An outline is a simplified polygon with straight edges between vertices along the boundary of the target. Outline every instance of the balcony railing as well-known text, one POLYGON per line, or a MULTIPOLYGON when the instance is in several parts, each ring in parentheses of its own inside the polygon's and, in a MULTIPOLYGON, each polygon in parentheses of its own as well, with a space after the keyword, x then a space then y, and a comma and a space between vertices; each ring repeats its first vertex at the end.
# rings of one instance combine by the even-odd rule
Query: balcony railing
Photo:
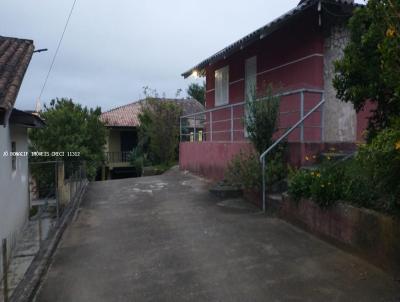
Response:
POLYGON ((106 161, 109 163, 128 163, 129 161, 131 152, 127 152, 126 151, 122 152, 106 152, 106 161))
MULTIPOLYGON (((245 110, 246 105, 245 101, 218 107, 201 112, 180 117, 180 142, 234 142, 247 141, 247 135, 244 124, 245 110)), ((320 102, 324 91, 315 89, 307 89, 305 88, 276 94, 281 97, 279 123, 277 138, 284 134, 286 130, 292 127, 297 121, 301 119, 320 102)), ((318 142, 323 141, 324 130, 323 129, 323 105, 308 117, 308 119, 292 132, 288 137, 288 141, 295 142, 318 142)))

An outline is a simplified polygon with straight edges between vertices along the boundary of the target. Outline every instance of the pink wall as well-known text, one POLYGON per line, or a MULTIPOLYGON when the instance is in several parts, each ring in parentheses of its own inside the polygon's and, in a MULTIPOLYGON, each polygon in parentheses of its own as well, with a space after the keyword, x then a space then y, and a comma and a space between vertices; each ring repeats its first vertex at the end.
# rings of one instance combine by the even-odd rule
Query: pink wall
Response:
POLYGON ((231 82, 229 92, 230 104, 236 103, 244 101, 244 76, 245 60, 250 57, 257 56, 258 87, 263 88, 268 84, 272 83, 274 87, 284 91, 302 88, 314 88, 323 89, 323 45, 324 41, 323 34, 312 16, 306 15, 294 24, 290 23, 276 32, 264 39, 254 43, 243 50, 232 55, 226 59, 218 62, 210 66, 206 69, 206 109, 214 108, 215 100, 215 82, 214 75, 216 70, 229 64, 229 81, 231 82), (288 65, 275 70, 270 70, 275 68, 308 56, 310 57, 299 62, 288 65))
POLYGON ((179 156, 180 169, 190 171, 205 176, 210 179, 215 180, 220 180, 224 178, 224 173, 228 163, 235 155, 240 153, 241 149, 244 152, 249 152, 253 149, 250 143, 210 143, 212 142, 194 143, 185 142, 180 144, 180 158, 179 156))
MULTIPOLYGON (((241 152, 252 152, 254 149, 249 142, 236 142, 232 143, 212 142, 194 143, 184 142, 180 144, 180 153, 179 162, 181 170, 187 170, 204 176, 210 179, 217 181, 224 179, 224 173, 228 164, 233 157, 241 152)), ((312 155, 318 155, 321 151, 328 151, 332 148, 343 151, 352 151, 356 148, 355 144, 349 143, 339 143, 335 144, 325 143, 289 143, 287 151, 289 156, 288 160, 291 165, 299 167, 313 164, 312 155), (306 160, 308 156, 310 160, 306 160)))
MULTIPOLYGON (((243 102, 245 98, 245 60, 253 56, 257 56, 257 87, 264 90, 268 84, 272 83, 277 90, 284 92, 304 88, 323 89, 323 34, 315 21, 312 17, 313 11, 310 16, 306 15, 294 23, 290 23, 268 37, 255 43, 206 69, 206 109, 215 108, 215 70, 225 66, 229 64, 229 104, 233 104, 243 102), (304 60, 293 63, 293 62, 300 59, 304 60), (292 64, 281 66, 291 62, 292 64)), ((300 119, 300 94, 285 97, 281 99, 280 133, 287 129, 300 119)), ((213 141, 231 142, 231 109, 214 110, 212 121, 213 141)), ((320 141, 322 138, 320 129, 322 117, 321 112, 315 112, 307 121, 304 126, 304 140, 311 142, 320 141)), ((244 114, 244 106, 238 106, 233 109, 233 141, 245 141, 243 120, 244 114)), ((305 114, 321 100, 321 94, 305 94, 305 114)), ((296 130, 289 138, 289 141, 300 142, 300 130, 296 130)), ((209 135, 210 129, 210 114, 207 114, 206 131, 209 135)), ((206 139, 210 140, 212 136, 208 135, 206 139)))

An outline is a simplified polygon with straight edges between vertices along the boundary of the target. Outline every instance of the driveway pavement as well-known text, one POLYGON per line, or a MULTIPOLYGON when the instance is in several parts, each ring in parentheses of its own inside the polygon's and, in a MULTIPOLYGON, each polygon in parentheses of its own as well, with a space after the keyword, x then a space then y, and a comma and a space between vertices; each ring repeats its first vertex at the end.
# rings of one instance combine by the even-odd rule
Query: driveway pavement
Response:
POLYGON ((159 301, 269 301, 400 301, 400 284, 381 271, 354 257, 307 234, 278 219, 266 217, 250 209, 237 209, 217 205, 218 200, 208 194, 206 183, 200 179, 174 169, 162 176, 91 183, 80 210, 75 220, 68 228, 55 255, 54 261, 38 294, 37 301, 46 302, 159 301))

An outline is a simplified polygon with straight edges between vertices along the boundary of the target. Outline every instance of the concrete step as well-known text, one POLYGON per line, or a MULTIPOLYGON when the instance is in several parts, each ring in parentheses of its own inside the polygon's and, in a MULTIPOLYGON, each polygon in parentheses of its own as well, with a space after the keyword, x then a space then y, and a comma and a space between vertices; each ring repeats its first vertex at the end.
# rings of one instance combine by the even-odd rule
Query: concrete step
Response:
POLYGON ((243 191, 239 188, 230 186, 223 182, 220 182, 210 189, 209 192, 218 197, 223 199, 236 198, 243 196, 243 191))

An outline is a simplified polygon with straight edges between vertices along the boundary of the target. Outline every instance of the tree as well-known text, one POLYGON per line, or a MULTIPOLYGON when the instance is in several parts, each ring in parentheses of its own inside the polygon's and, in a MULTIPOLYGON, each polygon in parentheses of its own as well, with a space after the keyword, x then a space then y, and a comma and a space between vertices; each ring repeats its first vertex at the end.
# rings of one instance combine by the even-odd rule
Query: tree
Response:
POLYGON ((195 99, 203 105, 205 105, 206 92, 205 83, 204 83, 201 85, 196 83, 192 83, 188 86, 187 93, 188 95, 194 99, 195 99))
POLYGON ((179 145, 179 121, 182 111, 181 107, 173 102, 155 98, 149 97, 142 103, 142 110, 139 116, 140 123, 139 132, 139 147, 142 153, 147 154, 147 158, 154 164, 169 164, 175 161, 178 147, 179 145))
POLYGON ((392 119, 400 114, 400 28, 400 2, 396 0, 369 0, 365 7, 357 9, 349 22, 350 36, 350 42, 345 49, 343 58, 337 62, 335 66, 337 74, 333 84, 337 91, 338 98, 344 101, 353 103, 356 110, 360 111, 369 100, 376 104, 376 109, 369 122, 369 138, 373 138, 379 130, 389 127, 392 119))
POLYGON ((30 131, 29 135, 34 151, 40 151, 52 153, 53 152, 64 152, 64 156, 50 157, 49 160, 63 160, 67 165, 77 161, 88 161, 89 175, 91 177, 95 176, 96 168, 100 165, 104 158, 104 147, 106 140, 106 130, 99 118, 101 112, 101 108, 89 109, 73 102, 71 99, 58 99, 52 100, 49 107, 45 106, 45 111, 41 114, 48 126, 43 129, 34 129, 30 131), (79 152, 80 157, 72 157, 68 156, 67 152, 79 152))
POLYGON ((264 92, 257 94, 255 87, 246 100, 245 110, 246 108, 246 116, 244 121, 249 140, 250 140, 260 155, 273 143, 273 136, 277 130, 278 125, 279 113, 280 97, 274 96, 271 85, 264 92))

